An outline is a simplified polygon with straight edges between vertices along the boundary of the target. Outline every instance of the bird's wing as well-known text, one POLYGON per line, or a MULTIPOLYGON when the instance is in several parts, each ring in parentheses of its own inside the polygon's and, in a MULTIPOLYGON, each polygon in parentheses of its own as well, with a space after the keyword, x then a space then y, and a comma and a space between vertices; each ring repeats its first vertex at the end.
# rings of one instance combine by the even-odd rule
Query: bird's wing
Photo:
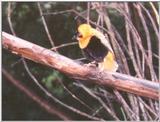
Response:
POLYGON ((103 34, 99 31, 95 29, 92 29, 93 32, 95 36, 99 38, 102 44, 104 44, 113 54, 113 50, 109 42, 103 34))

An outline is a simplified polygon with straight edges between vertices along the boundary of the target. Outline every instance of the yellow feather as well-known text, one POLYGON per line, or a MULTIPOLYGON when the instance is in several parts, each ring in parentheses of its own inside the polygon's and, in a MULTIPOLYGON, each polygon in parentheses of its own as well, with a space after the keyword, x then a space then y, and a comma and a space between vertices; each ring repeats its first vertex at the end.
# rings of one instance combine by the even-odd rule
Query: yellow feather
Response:
POLYGON ((118 69, 118 65, 116 61, 115 60, 114 54, 110 52, 108 52, 108 53, 104 59, 103 58, 103 62, 99 63, 99 67, 101 70, 105 70, 114 72, 118 69))
MULTIPOLYGON (((91 25, 85 24, 83 24, 78 27, 78 31, 81 35, 81 37, 76 38, 80 41, 78 41, 79 43, 79 47, 82 49, 84 49, 89 43, 92 36, 95 36, 100 39, 101 43, 106 46, 109 50, 109 51, 103 60, 104 61, 99 63, 99 68, 102 70, 112 71, 114 72, 118 69, 118 65, 116 61, 115 60, 114 54, 112 49, 109 43, 106 39, 104 35, 102 33, 95 29, 90 26, 91 25)), ((95 49, 96 51, 96 46, 95 49)))
POLYGON ((85 48, 89 43, 91 36, 92 38, 92 33, 91 28, 93 28, 89 25, 87 24, 83 24, 78 27, 78 32, 83 36, 80 38, 78 38, 79 42, 79 45, 81 49, 85 48))
POLYGON ((79 39, 79 46, 81 49, 85 49, 83 48, 87 47, 88 43, 89 45, 90 39, 92 37, 87 37, 89 38, 85 38, 79 39))

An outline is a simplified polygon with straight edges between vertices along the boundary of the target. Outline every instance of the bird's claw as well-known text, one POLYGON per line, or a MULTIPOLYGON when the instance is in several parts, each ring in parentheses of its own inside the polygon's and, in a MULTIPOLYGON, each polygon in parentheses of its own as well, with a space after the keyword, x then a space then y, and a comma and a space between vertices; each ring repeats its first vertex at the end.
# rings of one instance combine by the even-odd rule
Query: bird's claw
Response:
POLYGON ((97 66, 97 65, 96 61, 94 61, 87 64, 84 64, 84 66, 96 68, 97 66))

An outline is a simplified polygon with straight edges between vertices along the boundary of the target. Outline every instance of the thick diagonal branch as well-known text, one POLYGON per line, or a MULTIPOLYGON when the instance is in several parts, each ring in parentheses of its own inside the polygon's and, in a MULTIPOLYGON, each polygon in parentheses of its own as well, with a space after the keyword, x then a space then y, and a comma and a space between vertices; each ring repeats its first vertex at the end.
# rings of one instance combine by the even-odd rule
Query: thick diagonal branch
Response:
POLYGON ((53 115, 57 115, 59 117, 64 120, 71 120, 71 118, 70 118, 64 114, 64 113, 59 110, 54 106, 50 104, 45 100, 38 96, 32 91, 22 83, 19 81, 15 79, 14 78, 13 76, 8 73, 5 69, 2 69, 2 72, 3 74, 9 82, 10 82, 22 91, 29 97, 36 102, 49 113, 53 115))
POLYGON ((151 98, 156 99, 160 98, 159 97, 159 84, 154 82, 142 79, 135 78, 130 76, 118 73, 107 72, 103 72, 99 71, 100 70, 96 68, 92 68, 81 65, 70 59, 47 49, 32 43, 3 32, 2 33, 2 43, 3 47, 9 50, 13 53, 21 56, 36 62, 39 63, 43 64, 58 70, 76 79, 79 79, 87 81, 86 82, 90 81, 91 82, 109 87, 111 87, 119 90, 124 91, 142 96, 151 98))

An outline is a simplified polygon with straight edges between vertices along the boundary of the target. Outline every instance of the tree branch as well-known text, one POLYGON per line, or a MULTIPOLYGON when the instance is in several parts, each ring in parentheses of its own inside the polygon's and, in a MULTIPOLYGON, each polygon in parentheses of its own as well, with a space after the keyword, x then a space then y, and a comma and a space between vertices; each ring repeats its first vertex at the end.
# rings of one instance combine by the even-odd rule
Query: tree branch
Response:
POLYGON ((9 82, 10 82, 23 92, 34 101, 38 103, 38 105, 39 105, 49 113, 53 115, 56 115, 63 120, 70 120, 72 119, 59 110, 54 106, 50 104, 45 100, 38 96, 32 91, 21 82, 15 79, 4 69, 2 69, 2 72, 3 74, 9 82))
POLYGON ((154 99, 158 99, 159 97, 159 88, 160 88, 158 83, 142 79, 136 78, 126 75, 114 72, 100 72, 98 68, 94 68, 88 67, 81 65, 70 59, 47 49, 32 43, 16 37, 6 33, 7 32, 2 32, 2 43, 3 47, 9 50, 13 53, 21 56, 31 60, 35 62, 43 64, 58 70, 76 79, 85 80, 89 82, 90 80, 90 82, 110 87, 112 87, 119 90, 124 91, 138 95, 151 98, 154 99))

